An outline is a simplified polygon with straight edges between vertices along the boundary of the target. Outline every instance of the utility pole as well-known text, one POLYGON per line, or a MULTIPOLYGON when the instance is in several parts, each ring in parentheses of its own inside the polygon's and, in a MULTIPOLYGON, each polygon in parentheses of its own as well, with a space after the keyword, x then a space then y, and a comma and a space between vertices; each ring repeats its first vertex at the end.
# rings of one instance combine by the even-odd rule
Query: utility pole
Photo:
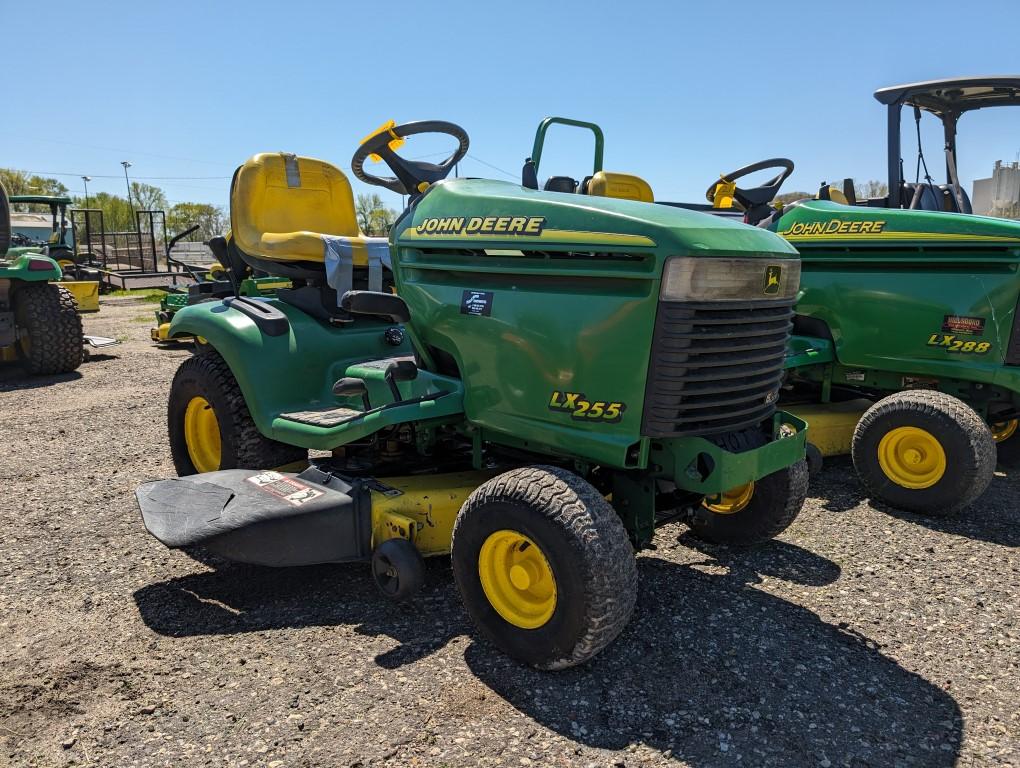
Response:
POLYGON ((124 172, 127 194, 127 199, 130 207, 132 204, 130 183, 128 177, 128 168, 133 165, 128 161, 121 161, 121 164, 124 168, 124 172))
POLYGON ((91 181, 91 177, 87 176, 88 175, 84 175, 81 177, 84 183, 85 187, 86 208, 90 208, 89 202, 89 198, 87 186, 87 182, 91 181))

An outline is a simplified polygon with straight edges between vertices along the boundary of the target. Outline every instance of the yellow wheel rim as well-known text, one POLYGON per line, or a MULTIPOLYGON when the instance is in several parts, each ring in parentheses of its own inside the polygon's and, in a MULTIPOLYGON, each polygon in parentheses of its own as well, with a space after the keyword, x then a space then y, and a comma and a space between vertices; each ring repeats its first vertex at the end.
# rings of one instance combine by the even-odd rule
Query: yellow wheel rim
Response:
POLYGON ((891 430, 883 436, 878 446, 878 461, 885 475, 896 484, 909 489, 924 489, 934 485, 944 476, 947 466, 945 451, 937 439, 930 433, 923 429, 909 426, 903 426, 891 430))
POLYGON ((226 271, 222 264, 215 262, 208 268, 209 277, 215 280, 223 279, 226 275, 226 271))
POLYGON ((513 530, 501 530, 490 534, 481 547, 478 558, 478 565, 481 584, 487 599, 500 616, 512 625, 525 629, 541 628, 551 617, 556 607, 557 594, 555 577, 547 559, 535 542, 525 535, 513 530))
POLYGON ((199 395, 189 401, 184 416, 184 434, 189 455, 196 471, 200 473, 219 470, 221 461, 221 443, 219 426, 215 413, 207 400, 199 395))
POLYGON ((744 509, 750 502, 754 494, 755 481, 751 481, 745 485, 738 486, 719 495, 707 498, 703 502, 703 507, 717 514, 734 514, 744 509))
POLYGON ((1013 419, 1005 422, 993 423, 991 429, 993 438, 997 443, 1005 441, 1014 435, 1020 425, 1020 420, 1013 419))

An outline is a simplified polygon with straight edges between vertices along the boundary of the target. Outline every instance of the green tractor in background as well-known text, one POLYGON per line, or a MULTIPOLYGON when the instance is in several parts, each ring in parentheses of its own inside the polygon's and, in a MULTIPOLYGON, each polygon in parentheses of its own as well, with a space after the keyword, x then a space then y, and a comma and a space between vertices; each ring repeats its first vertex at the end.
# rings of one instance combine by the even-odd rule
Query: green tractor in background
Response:
POLYGON ((30 374, 58 374, 73 371, 83 362, 85 337, 75 298, 67 288, 56 283, 62 279, 62 269, 54 257, 45 254, 36 246, 11 247, 10 203, 5 188, 0 184, 0 361, 22 360, 30 374))
POLYGON ((204 337, 209 348, 182 363, 171 386, 168 408, 170 447, 180 477, 145 484, 136 491, 144 522, 153 536, 172 548, 198 545, 232 560, 278 566, 351 561, 369 562, 379 590, 392 599, 411 599, 423 582, 422 556, 452 555, 454 577, 469 616, 502 651, 544 669, 566 668, 592 657, 621 633, 638 595, 634 550, 649 546, 656 527, 682 519, 706 540, 734 544, 762 543, 786 529, 800 510, 807 490, 806 423, 776 408, 801 268, 795 249, 774 234, 708 215, 652 204, 639 178, 602 170, 602 130, 592 124, 550 117, 540 125, 521 183, 446 177, 468 150, 468 135, 456 124, 434 121, 384 127, 365 140, 351 160, 355 177, 411 198, 387 241, 359 233, 349 181, 329 163, 288 154, 258 154, 239 168, 232 183, 229 258, 293 282, 272 297, 231 296, 178 310, 168 334, 204 337), (553 175, 539 190, 538 171, 546 130, 557 122, 591 130, 596 140, 595 167, 583 183, 553 175), (394 151, 406 138, 424 132, 450 135, 458 148, 441 164, 406 160, 394 151), (380 156, 395 175, 381 178, 364 170, 368 157, 380 156), (300 472, 285 465, 307 461, 309 449, 331 452, 300 472), (385 289, 389 263, 397 294, 385 289))
MULTIPOLYGON (((873 497, 892 506, 922 514, 949 514, 974 502, 989 485, 997 462, 1008 467, 1020 465, 1020 311, 1020 222, 971 215, 971 203, 957 176, 957 120, 971 110, 1020 104, 1020 77, 986 77, 940 80, 881 89, 874 96, 888 108, 888 196, 857 201, 850 178, 839 189, 823 184, 817 199, 797 202, 778 209, 769 205, 793 165, 789 160, 771 160, 726 175, 707 192, 716 212, 740 211, 748 223, 774 230, 799 249, 802 261, 801 285, 782 398, 785 407, 811 424, 811 443, 824 455, 851 454, 858 474, 873 497), (946 183, 904 179, 900 131, 902 108, 911 107, 918 126, 923 112, 940 119, 945 139, 946 183), (782 171, 774 179, 750 191, 735 187, 740 177, 773 165, 782 171)), ((927 167, 918 141, 918 167, 927 167)))

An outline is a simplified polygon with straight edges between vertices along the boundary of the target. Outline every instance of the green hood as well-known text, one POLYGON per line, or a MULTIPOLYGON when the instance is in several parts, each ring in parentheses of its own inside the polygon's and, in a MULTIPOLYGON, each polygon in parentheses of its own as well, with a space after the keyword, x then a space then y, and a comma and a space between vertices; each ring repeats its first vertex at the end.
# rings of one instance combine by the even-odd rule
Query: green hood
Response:
POLYGON ((795 249, 770 232, 721 217, 663 205, 584 195, 532 190, 510 182, 456 178, 434 186, 399 223, 393 237, 399 246, 421 247, 422 243, 471 242, 481 247, 533 250, 604 250, 625 251, 648 248, 678 254, 732 255, 774 257, 795 255, 795 249))
POLYGON ((1020 222, 990 217, 939 212, 850 206, 827 201, 811 200, 793 207, 778 220, 777 233, 801 248, 835 243, 883 245, 910 243, 932 245, 1001 246, 1005 244, 1020 244, 1020 222))

